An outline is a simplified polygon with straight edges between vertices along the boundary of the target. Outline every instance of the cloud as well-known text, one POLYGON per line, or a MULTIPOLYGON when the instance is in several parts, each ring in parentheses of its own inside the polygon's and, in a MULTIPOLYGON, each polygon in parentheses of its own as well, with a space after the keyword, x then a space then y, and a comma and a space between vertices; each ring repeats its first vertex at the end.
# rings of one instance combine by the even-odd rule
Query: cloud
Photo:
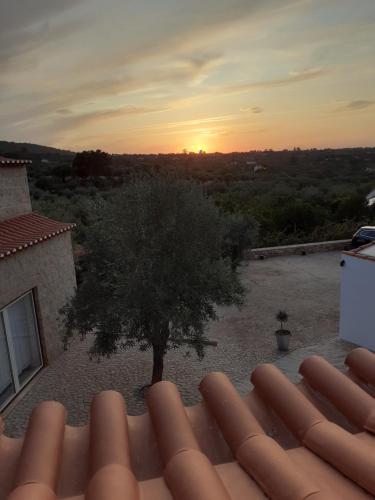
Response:
POLYGON ((258 114, 263 112, 263 108, 262 108, 258 106, 254 106, 252 107, 240 108, 240 112, 246 113, 247 112, 252 112, 254 114, 258 114))
POLYGON ((235 115, 224 115, 220 116, 216 116, 204 118, 200 118, 191 120, 180 121, 176 122, 172 122, 165 124, 166 128, 184 127, 191 126, 196 126, 209 124, 216 123, 226 122, 235 119, 235 115))
POLYGON ((345 105, 341 110, 347 110, 354 111, 366 109, 374 105, 375 101, 369 100, 353 100, 345 105))
POLYGON ((65 0, 61 1, 57 0, 16 0, 1 0, 0 7, 0 18, 2 19, 1 36, 10 32, 24 31, 34 24, 48 20, 80 4, 84 0, 65 0))
MULTIPOLYGON (((203 78, 211 68, 219 64, 222 56, 218 53, 195 52, 191 54, 186 54, 173 59, 164 65, 160 65, 158 68, 150 67, 131 75, 130 69, 125 76, 114 76, 110 78, 99 78, 87 80, 63 82, 62 92, 56 92, 56 86, 46 88, 42 87, 34 91, 32 101, 28 97, 28 93, 13 96, 15 106, 9 106, 10 112, 3 111, 3 116, 10 125, 17 126, 35 120, 35 116, 41 119, 50 115, 51 120, 55 120, 55 114, 61 115, 65 114, 76 115, 75 111, 79 108, 78 116, 83 116, 81 108, 93 105, 99 107, 101 102, 104 108, 106 99, 118 98, 137 93, 154 92, 161 88, 165 94, 160 98, 148 97, 159 103, 163 103, 162 109, 165 109, 164 101, 171 102, 169 94, 176 84, 180 90, 184 86, 189 85, 203 78), (22 106, 18 105, 23 102, 22 106)), ((160 109, 160 105, 155 105, 156 109, 160 109)), ((175 100, 177 108, 179 102, 175 100)), ((7 104, 11 102, 8 97, 7 104)), ((147 97, 143 95, 143 100, 147 97)))
POLYGON ((290 72, 288 76, 284 78, 259 81, 222 87, 217 87, 216 92, 220 94, 226 94, 243 93, 258 88, 272 88, 281 86, 285 86, 312 79, 318 78, 327 74, 329 70, 318 68, 312 68, 297 72, 290 72))
MULTIPOLYGON (((205 46, 208 41, 216 36, 221 36, 228 29, 249 19, 255 19, 272 14, 290 5, 302 3, 306 0, 206 0, 202 3, 202 0, 174 0, 159 0, 159 7, 150 9, 149 0, 137 0, 131 10, 132 14, 142 22, 134 24, 130 23, 126 29, 126 44, 119 44, 117 49, 110 52, 101 63, 102 67, 117 67, 125 64, 136 63, 152 57, 159 57, 172 51, 183 50, 205 46)), ((109 0, 117 5, 118 17, 127 16, 127 7, 124 1, 109 0)))
MULTIPOLYGON (((331 102, 340 95, 351 96, 352 74, 359 74, 361 89, 371 89, 372 73, 369 54, 372 49, 372 32, 364 35, 358 23, 353 24, 352 8, 343 9, 339 0, 315 2, 308 0, 159 0, 29 0, 0 0, 0 17, 3 21, 0 36, 0 106, 2 117, 0 135, 10 139, 46 142, 49 136, 57 143, 72 141, 78 144, 82 137, 100 137, 100 132, 126 134, 135 127, 141 127, 140 134, 133 132, 140 144, 153 143, 161 130, 178 134, 186 129, 216 131, 220 127, 233 129, 239 122, 243 128, 259 122, 274 123, 281 111, 291 121, 295 107, 306 117, 313 106, 331 102), (356 58, 346 45, 329 46, 332 56, 326 58, 328 38, 325 34, 342 27, 352 26, 353 34, 346 44, 352 44, 355 36, 362 53, 356 58), (280 97, 279 88, 298 84, 280 97), (354 64, 363 64, 363 71, 356 70, 354 64), (233 112, 233 118, 222 117, 233 112), (168 110, 166 114, 150 115, 168 110)), ((357 100, 350 103, 336 101, 336 106, 342 106, 349 121, 349 112, 370 109, 373 101, 357 100)), ((285 126, 285 138, 290 131, 285 126)), ((344 38, 345 28, 338 41, 344 38)), ((374 0, 362 0, 368 4, 374 0)))
MULTIPOLYGON (((49 44, 64 40, 70 35, 79 31, 82 27, 82 20, 77 19, 70 21, 65 21, 57 23, 46 22, 38 25, 31 30, 23 32, 14 32, 5 37, 0 36, 0 69, 11 62, 15 62, 17 58, 32 53, 36 53, 43 48, 44 51, 49 44)), ((23 68, 34 69, 35 63, 29 64, 23 62, 23 68)))
POLYGON ((131 105, 112 109, 104 109, 92 111, 86 113, 76 114, 69 113, 70 110, 64 110, 66 116, 63 117, 54 121, 54 128, 60 131, 63 130, 70 129, 109 119, 134 115, 147 114, 165 111, 169 108, 158 108, 130 106, 131 105))
POLYGON ((358 100, 353 100, 342 104, 331 111, 338 113, 349 112, 361 111, 370 108, 375 105, 375 100, 357 99, 358 100))
POLYGON ((63 109, 59 109, 55 112, 62 115, 71 115, 72 113, 72 111, 71 110, 66 108, 61 108, 63 109))
POLYGON ((124 118, 124 123, 122 134, 124 134, 124 129, 129 129, 128 125, 132 123, 130 118, 128 124, 125 120, 125 118, 140 115, 138 116, 167 111, 168 107, 141 107, 129 105, 123 107, 102 109, 81 113, 74 113, 67 109, 60 110, 59 116, 52 118, 48 115, 44 120, 40 120, 36 123, 32 120, 25 122, 21 128, 23 133, 27 133, 36 138, 43 137, 43 143, 54 143, 59 144, 64 136, 69 135, 71 140, 80 141, 76 134, 76 129, 85 130, 91 125, 98 126, 96 131, 100 131, 101 135, 105 134, 105 131, 112 130, 110 126, 103 122, 118 118, 124 118))
POLYGON ((218 63, 223 57, 223 53, 217 52, 206 52, 196 52, 187 56, 187 62, 194 68, 198 71, 201 71, 209 68, 218 63))
POLYGON ((150 8, 150 0, 139 0, 132 2, 120 0, 36 0, 0 0, 0 18, 2 22, 0 37, 0 62, 8 61, 30 52, 39 50, 44 53, 46 37, 51 42, 61 39, 61 30, 69 34, 69 27, 73 25, 76 32, 78 17, 81 32, 85 25, 89 25, 88 33, 84 44, 79 46, 79 53, 83 56, 78 65, 88 71, 92 70, 121 68, 131 63, 138 63, 146 58, 160 56, 176 50, 182 50, 192 44, 199 45, 212 35, 220 33, 226 28, 251 16, 260 15, 302 0, 204 0, 177 1, 161 0, 150 8), (92 48, 95 44, 96 60, 95 69, 90 63, 92 59, 92 48))
POLYGON ((150 8, 149 0, 131 2, 120 0, 55 0, 32 0, 32 9, 29 0, 0 0, 0 17, 3 21, 0 36, 0 78, 8 89, 0 99, 4 104, 2 111, 9 126, 61 113, 61 109, 69 109, 73 113, 94 100, 97 107, 112 105, 115 97, 131 93, 157 90, 162 88, 166 99, 178 97, 182 90, 182 86, 199 86, 223 60, 224 54, 214 48, 213 41, 236 24, 279 9, 298 0, 205 0, 177 1, 159 0, 158 8, 150 8), (26 78, 28 83, 22 86, 22 78, 26 78))
POLYGON ((2 22, 0 34, 0 64, 1 66, 19 56, 40 49, 45 49, 45 44, 52 41, 57 41, 65 38, 72 33, 82 29, 83 24, 83 20, 76 17, 66 18, 64 14, 83 3, 86 0, 66 0, 62 1, 50 0, 33 0, 31 5, 30 0, 18 0, 15 2, 12 0, 1 0, 0 5, 0 18, 2 22))

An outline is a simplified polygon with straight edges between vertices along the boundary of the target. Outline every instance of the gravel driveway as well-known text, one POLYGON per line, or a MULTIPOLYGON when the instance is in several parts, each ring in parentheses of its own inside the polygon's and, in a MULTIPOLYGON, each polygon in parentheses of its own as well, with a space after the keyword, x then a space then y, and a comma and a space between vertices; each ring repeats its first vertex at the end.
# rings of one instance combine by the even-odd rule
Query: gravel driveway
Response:
MULTIPOLYGON (((225 371, 241 393, 249 389, 248 379, 253 368, 261 362, 273 361, 281 356, 275 348, 274 332, 278 325, 274 318, 277 309, 286 309, 290 316, 288 327, 292 332, 291 350, 320 343, 338 335, 339 303, 340 252, 330 252, 303 256, 279 257, 247 262, 241 269, 242 281, 248 289, 246 303, 240 311, 233 307, 219 308, 220 321, 209 325, 209 338, 218 341, 218 347, 208 347, 204 360, 200 362, 192 351, 189 356, 182 350, 171 351, 166 355, 164 378, 177 384, 185 404, 190 405, 200 400, 197 384, 208 371, 225 371)), ((100 390, 113 389, 122 392, 126 400, 129 414, 138 414, 144 412, 145 406, 138 389, 148 383, 151 375, 151 351, 144 353, 132 349, 100 362, 90 361, 87 355, 89 344, 87 340, 83 342, 75 341, 61 357, 37 376, 11 410, 5 414, 6 434, 10 436, 18 436, 24 431, 28 415, 36 404, 47 399, 55 399, 64 404, 68 411, 68 422, 75 425, 87 422, 91 398, 100 390)))

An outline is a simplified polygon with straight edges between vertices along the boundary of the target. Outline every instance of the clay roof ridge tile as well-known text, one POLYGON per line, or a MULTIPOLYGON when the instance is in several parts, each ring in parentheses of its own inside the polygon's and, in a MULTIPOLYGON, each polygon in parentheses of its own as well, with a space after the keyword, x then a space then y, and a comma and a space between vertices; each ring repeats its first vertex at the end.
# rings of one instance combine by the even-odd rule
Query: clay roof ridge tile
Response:
POLYGON ((172 382, 162 381, 150 387, 147 392, 146 399, 152 424, 155 434, 160 454, 165 465, 177 454, 184 450, 195 450, 200 451, 199 445, 191 425, 177 388, 172 382))
POLYGON ((301 440, 307 431, 315 424, 326 421, 325 417, 300 391, 277 367, 271 364, 261 364, 252 372, 251 381, 255 388, 256 393, 259 394, 263 401, 275 411, 297 438, 301 440))
POLYGON ((133 473, 125 466, 118 464, 109 464, 98 470, 90 479, 85 492, 85 500, 140 500, 140 492, 139 485, 133 473))
POLYGON ((301 364, 299 370, 310 386, 316 390, 329 400, 346 417, 360 427, 365 428, 371 432, 375 432, 375 400, 359 386, 322 357, 318 356, 312 356, 305 359, 301 364))
POLYGON ((305 446, 332 465, 345 475, 371 493, 375 495, 375 457, 369 446, 362 442, 352 434, 327 420, 299 390, 274 365, 262 365, 254 370, 251 380, 260 395, 276 412, 285 423, 292 430, 305 446))
POLYGON ((171 382, 164 381, 153 385, 147 392, 146 402, 149 408, 149 412, 159 448, 165 467, 164 476, 168 486, 176 500, 231 500, 229 495, 217 472, 207 457, 201 451, 182 402, 177 387, 171 382))
POLYGON ((90 470, 92 475, 105 466, 117 464, 125 467, 132 471, 130 457, 129 434, 125 403, 123 396, 118 391, 101 391, 93 400, 91 407, 91 413, 89 429, 90 431, 90 470))
POLYGON ((365 383, 370 384, 375 387, 375 354, 363 348, 356 348, 349 353, 346 358, 345 363, 349 368, 357 377, 365 382, 365 383))
POLYGON ((45 401, 34 409, 30 418, 24 440, 18 465, 15 486, 21 486, 30 483, 39 483, 48 486, 51 490, 56 491, 59 477, 66 417, 66 411, 63 405, 55 401, 45 401))
POLYGON ((183 453, 179 453, 173 456, 167 464, 164 472, 164 476, 169 489, 170 489, 175 500, 232 500, 218 473, 209 460, 202 452, 191 448, 183 453))
POLYGON ((240 445, 248 439, 254 436, 264 434, 264 430, 250 410, 243 401, 225 373, 213 372, 205 376, 199 385, 199 389, 210 411, 219 425, 224 437, 234 454, 240 445))
POLYGON ((343 474, 348 477, 367 491, 375 496, 375 456, 373 452, 373 448, 367 443, 359 439, 354 435, 337 425, 327 420, 310 428, 303 438, 303 444, 320 457, 332 465, 343 474))
POLYGON ((140 496, 138 483, 133 472, 130 457, 129 433, 125 402, 123 397, 118 391, 108 390, 100 393, 94 398, 91 407, 91 415, 89 427, 90 442, 89 452, 90 477, 85 496, 85 500, 103 500, 108 498, 115 500, 126 498, 130 500, 139 500, 140 496))
MULTIPOLYGON (((246 471, 262 489, 265 495, 274 500, 326 500, 330 486, 318 475, 305 467, 311 462, 302 460, 302 456, 285 450, 278 442, 265 434, 262 426, 251 410, 260 404, 266 422, 268 413, 263 403, 279 417, 309 451, 301 449, 305 457, 316 455, 324 467, 340 482, 340 473, 351 480, 354 488, 362 488, 375 497, 375 456, 373 452, 374 436, 364 433, 357 437, 327 419, 296 385, 292 384, 274 365, 264 364, 255 369, 251 378, 254 385, 253 395, 244 401, 226 376, 218 372, 208 374, 199 385, 205 403, 187 413, 175 384, 163 381, 151 387, 146 395, 150 419, 144 419, 152 427, 164 466, 164 478, 173 498, 177 500, 231 500, 232 485, 224 469, 224 462, 217 462, 214 453, 211 459, 221 465, 215 468, 199 446, 207 446, 201 435, 200 423, 217 422, 217 427, 232 450, 235 459, 230 465, 246 471)), ((88 500, 140 500, 142 488, 134 473, 131 461, 128 422, 124 400, 119 392, 105 391, 94 397, 88 429, 89 449, 88 458, 89 472, 84 498, 88 500)), ((24 440, 20 442, 18 462, 14 464, 17 472, 9 500, 56 500, 64 442, 66 410, 59 402, 44 402, 33 411, 24 440)), ((361 420, 363 429, 375 427, 372 399, 344 375, 339 373, 323 359, 313 356, 302 364, 300 370, 309 385, 333 403, 340 410, 350 411, 342 400, 345 393, 353 406, 358 406, 352 419, 361 420)), ((363 380, 371 380, 375 373, 375 355, 357 348, 347 359, 347 364, 363 380)), ((0 417, 0 436, 4 426, 0 417)), ((11 466, 10 477, 14 477, 11 466)), ((333 493, 339 495, 339 488, 333 493)))
POLYGON ((47 486, 43 484, 37 483, 27 483, 17 487, 7 498, 7 500, 57 500, 57 497, 54 491, 47 486))
POLYGON ((276 500, 299 499, 304 499, 314 494, 316 495, 320 493, 320 487, 309 477, 307 473, 294 462, 292 460, 284 449, 270 437, 265 435, 258 435, 251 439, 244 442, 239 448, 236 454, 236 458, 244 469, 252 476, 269 498, 276 500))
POLYGON ((264 431, 255 417, 252 413, 226 375, 222 373, 210 373, 202 381, 199 388, 209 409, 217 422, 224 437, 241 466, 252 476, 266 494, 272 499, 291 498, 303 499, 312 494, 318 494, 320 490, 299 467, 294 464, 283 448, 271 438, 265 435, 264 431), (268 472, 272 470, 272 475, 268 472))

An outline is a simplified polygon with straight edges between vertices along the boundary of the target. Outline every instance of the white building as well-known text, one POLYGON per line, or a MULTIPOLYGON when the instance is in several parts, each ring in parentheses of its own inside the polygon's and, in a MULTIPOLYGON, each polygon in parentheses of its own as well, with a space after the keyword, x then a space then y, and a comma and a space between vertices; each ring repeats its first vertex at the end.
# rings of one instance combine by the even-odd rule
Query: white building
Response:
POLYGON ((340 338, 375 351, 375 242, 352 251, 347 251, 343 252, 341 280, 340 323, 340 338))
POLYGON ((63 349, 61 337, 60 310, 74 293, 76 282, 70 231, 74 225, 51 220, 32 211, 27 178, 26 166, 32 162, 0 157, 0 412, 26 385, 41 369, 59 356, 63 349))

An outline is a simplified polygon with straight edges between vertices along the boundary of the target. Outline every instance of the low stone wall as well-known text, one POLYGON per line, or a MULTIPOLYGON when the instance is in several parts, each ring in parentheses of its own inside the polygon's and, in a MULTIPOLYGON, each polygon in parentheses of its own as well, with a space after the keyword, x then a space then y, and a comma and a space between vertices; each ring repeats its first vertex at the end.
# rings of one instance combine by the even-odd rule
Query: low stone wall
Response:
POLYGON ((292 255, 304 255, 312 253, 317 253, 331 251, 342 251, 350 244, 351 240, 336 240, 334 241, 330 241, 310 243, 303 244, 260 248, 252 249, 245 254, 245 258, 249 260, 262 259, 272 257, 292 255))

